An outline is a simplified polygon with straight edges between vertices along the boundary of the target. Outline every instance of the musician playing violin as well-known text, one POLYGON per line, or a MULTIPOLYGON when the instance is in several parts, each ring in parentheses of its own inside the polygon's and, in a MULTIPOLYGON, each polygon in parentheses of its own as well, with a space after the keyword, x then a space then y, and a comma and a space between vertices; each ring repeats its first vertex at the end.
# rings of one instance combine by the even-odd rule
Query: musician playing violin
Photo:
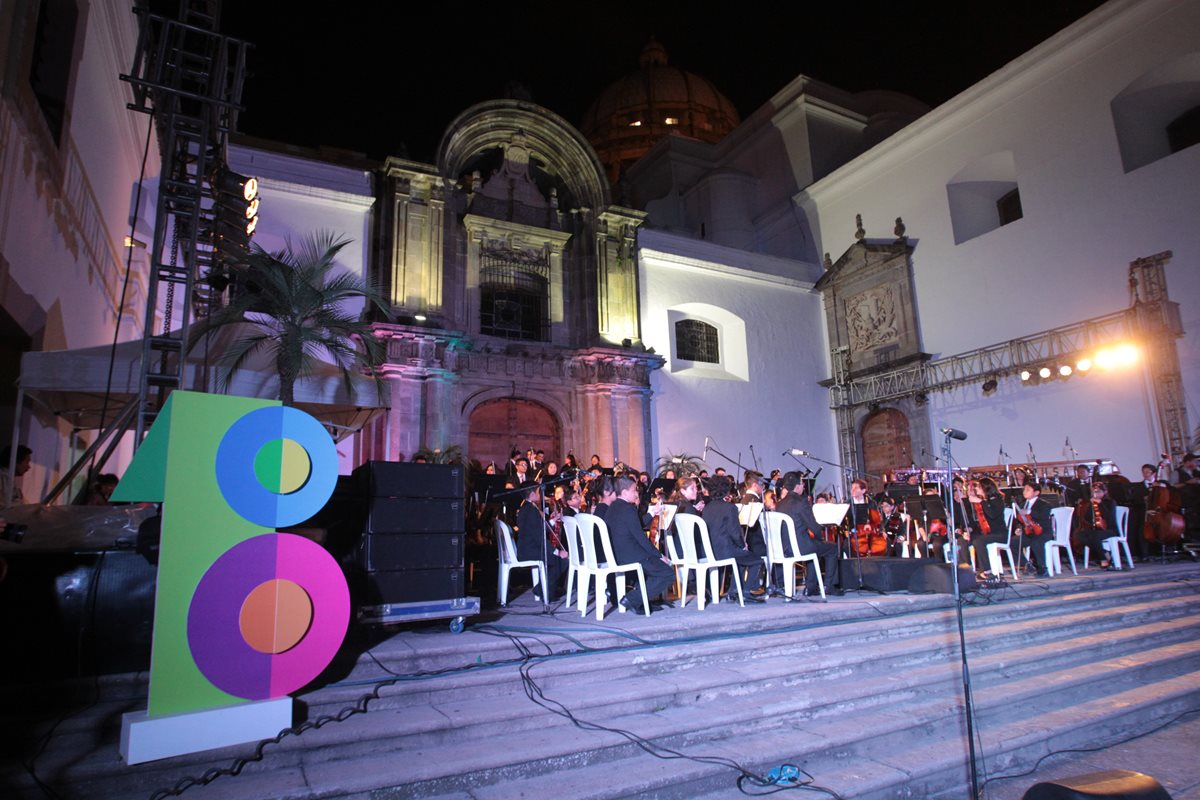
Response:
POLYGON ((885 495, 878 498, 883 531, 888 537, 888 550, 887 555, 894 557, 901 557, 908 526, 907 514, 902 513, 897 503, 892 497, 885 495))
POLYGON ((1021 528, 1022 534, 1017 540, 1018 553, 1026 546, 1030 546, 1030 558, 1038 577, 1050 577, 1045 560, 1045 542, 1054 535, 1051 511, 1050 506, 1042 499, 1040 485, 1029 480, 1023 488, 1024 505, 1021 509, 1020 521, 1014 523, 1014 533, 1018 524, 1021 528))
POLYGON ((1091 487, 1090 498, 1080 499, 1075 507, 1074 520, 1076 532, 1088 548, 1103 559, 1098 562, 1101 569, 1114 568, 1103 547, 1104 541, 1119 535, 1116 519, 1116 505, 1107 492, 1107 486, 1102 482, 1096 482, 1091 487))
MULTIPOLYGON (((540 561, 543 557, 542 537, 551 534, 538 502, 540 491, 538 484, 528 483, 520 487, 526 490, 522 495, 523 501, 517 512, 516 519, 517 543, 517 558, 523 561, 540 561)), ((560 594, 558 587, 565 572, 565 563, 568 555, 559 542, 547 542, 545 550, 547 577, 551 589, 549 599, 552 603, 560 594)), ((539 596, 539 591, 535 588, 535 596, 539 596)))

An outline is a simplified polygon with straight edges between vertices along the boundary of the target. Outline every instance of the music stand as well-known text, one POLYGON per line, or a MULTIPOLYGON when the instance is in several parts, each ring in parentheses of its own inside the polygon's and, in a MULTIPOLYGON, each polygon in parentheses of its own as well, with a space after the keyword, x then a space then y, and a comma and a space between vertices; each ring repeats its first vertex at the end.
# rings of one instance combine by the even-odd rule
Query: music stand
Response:
POLYGON ((935 495, 920 495, 912 497, 907 497, 904 501, 905 511, 912 519, 920 518, 923 522, 923 527, 926 533, 926 556, 931 555, 930 519, 947 521, 947 513, 942 497, 935 495))

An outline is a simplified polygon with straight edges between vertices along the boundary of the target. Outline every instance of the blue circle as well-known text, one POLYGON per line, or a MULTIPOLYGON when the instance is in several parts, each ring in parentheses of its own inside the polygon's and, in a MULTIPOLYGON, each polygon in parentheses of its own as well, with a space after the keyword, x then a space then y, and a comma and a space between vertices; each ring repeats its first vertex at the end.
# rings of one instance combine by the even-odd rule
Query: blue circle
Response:
POLYGON ((249 412, 234 422, 222 438, 217 450, 216 473, 219 489, 233 511, 252 523, 272 528, 294 524, 306 520, 320 511, 332 494, 337 480, 337 452, 331 437, 322 425, 310 415, 291 407, 273 406, 249 412), (277 494, 259 483, 254 467, 258 451, 269 442, 285 438, 294 441, 306 451, 311 463, 311 472, 306 484, 291 494, 277 494))

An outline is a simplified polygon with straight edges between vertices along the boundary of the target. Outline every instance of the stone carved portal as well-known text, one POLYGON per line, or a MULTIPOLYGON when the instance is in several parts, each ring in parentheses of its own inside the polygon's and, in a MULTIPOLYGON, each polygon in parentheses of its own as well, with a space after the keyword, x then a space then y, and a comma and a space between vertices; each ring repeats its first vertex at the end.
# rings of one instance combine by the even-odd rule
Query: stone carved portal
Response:
POLYGON ((547 459, 561 463, 561 426, 555 415, 548 408, 532 401, 513 398, 504 398, 485 402, 472 411, 469 419, 468 458, 477 460, 484 466, 494 461, 501 472, 514 446, 523 452, 528 449, 545 451, 547 459))
MULTIPOLYGON (((903 412, 893 408, 879 410, 867 418, 862 427, 862 442, 864 471, 872 475, 881 475, 886 471, 894 470, 899 466, 908 466, 913 461, 909 421, 903 412)), ((870 478, 869 483, 872 493, 884 489, 882 481, 870 478)))

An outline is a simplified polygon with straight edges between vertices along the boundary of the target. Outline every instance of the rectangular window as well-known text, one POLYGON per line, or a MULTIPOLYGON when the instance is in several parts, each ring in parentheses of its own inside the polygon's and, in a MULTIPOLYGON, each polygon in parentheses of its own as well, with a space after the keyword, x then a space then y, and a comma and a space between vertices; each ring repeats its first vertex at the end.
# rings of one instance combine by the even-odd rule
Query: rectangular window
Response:
POLYGON ((693 319, 684 319, 675 323, 676 359, 715 364, 720 363, 719 341, 717 328, 702 321, 693 319))

